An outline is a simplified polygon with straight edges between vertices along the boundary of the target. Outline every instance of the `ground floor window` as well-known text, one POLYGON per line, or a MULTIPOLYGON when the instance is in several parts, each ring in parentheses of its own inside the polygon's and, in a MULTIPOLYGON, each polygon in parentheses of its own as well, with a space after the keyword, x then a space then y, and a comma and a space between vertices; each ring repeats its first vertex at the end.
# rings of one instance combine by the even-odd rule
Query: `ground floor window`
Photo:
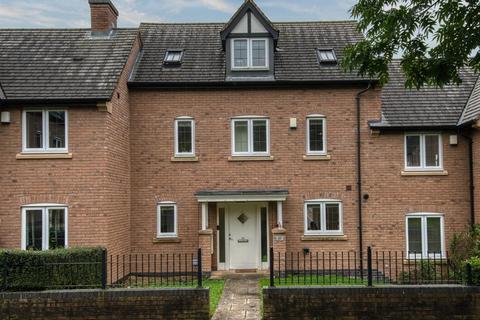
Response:
POLYGON ((443 216, 438 214, 430 214, 421 213, 417 214, 412 214, 407 216, 406 224, 407 250, 410 258, 435 257, 439 257, 444 256, 445 249, 444 246, 444 227, 443 216))
POLYGON ((342 220, 342 206, 340 201, 334 200, 314 200, 305 202, 304 214, 305 234, 310 235, 343 235, 342 220))
POLYGON ((67 207, 63 206, 27 206, 22 209, 22 250, 47 250, 67 247, 67 207))
POLYGON ((157 211, 157 237, 177 237, 177 205, 173 202, 162 202, 158 204, 157 211))

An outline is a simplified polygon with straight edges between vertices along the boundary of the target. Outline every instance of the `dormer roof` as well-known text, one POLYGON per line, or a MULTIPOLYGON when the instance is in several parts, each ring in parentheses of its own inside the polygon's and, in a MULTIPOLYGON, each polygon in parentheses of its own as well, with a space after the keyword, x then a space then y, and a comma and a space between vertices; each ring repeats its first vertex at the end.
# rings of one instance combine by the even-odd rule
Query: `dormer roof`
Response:
POLYGON ((279 31, 262 11, 256 4, 253 0, 246 0, 240 8, 236 12, 227 23, 223 28, 220 33, 222 41, 225 45, 225 41, 235 28, 247 14, 248 20, 248 30, 251 30, 251 18, 250 14, 254 16, 271 36, 276 44, 279 36, 279 31))

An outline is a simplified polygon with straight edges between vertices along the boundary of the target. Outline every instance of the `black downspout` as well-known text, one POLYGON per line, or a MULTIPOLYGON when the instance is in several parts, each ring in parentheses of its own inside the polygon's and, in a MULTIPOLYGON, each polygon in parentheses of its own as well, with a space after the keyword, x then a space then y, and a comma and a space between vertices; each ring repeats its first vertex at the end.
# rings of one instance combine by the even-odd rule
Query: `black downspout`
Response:
POLYGON ((468 142, 468 151, 469 173, 469 185, 470 207, 470 225, 471 229, 473 229, 475 225, 475 194, 474 196, 475 188, 474 178, 473 157, 473 140, 471 136, 469 136, 462 134, 462 135, 468 142))
POLYGON ((370 82, 366 88, 357 93, 356 98, 356 141, 357 153, 356 166, 357 176, 358 216, 359 247, 360 271, 361 278, 363 279, 363 236, 362 213, 362 183, 361 160, 361 95, 368 91, 372 87, 370 82))

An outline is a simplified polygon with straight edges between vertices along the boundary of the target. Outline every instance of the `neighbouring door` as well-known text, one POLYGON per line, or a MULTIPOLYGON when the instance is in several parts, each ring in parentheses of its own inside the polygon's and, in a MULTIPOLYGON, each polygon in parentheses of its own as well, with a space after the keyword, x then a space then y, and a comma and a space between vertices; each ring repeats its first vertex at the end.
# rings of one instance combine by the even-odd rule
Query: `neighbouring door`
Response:
POLYGON ((258 225, 257 207, 255 204, 238 204, 231 206, 229 214, 229 233, 227 237, 229 243, 230 269, 257 269, 258 267, 259 245, 257 237, 258 231, 257 229, 258 225))

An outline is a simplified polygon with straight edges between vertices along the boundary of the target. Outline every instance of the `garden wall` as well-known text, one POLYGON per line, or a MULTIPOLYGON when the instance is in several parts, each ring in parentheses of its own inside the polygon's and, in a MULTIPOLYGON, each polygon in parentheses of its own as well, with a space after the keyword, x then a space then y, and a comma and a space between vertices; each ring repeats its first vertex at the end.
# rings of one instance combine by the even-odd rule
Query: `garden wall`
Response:
POLYGON ((291 287, 263 288, 264 308, 264 320, 279 319, 307 319, 312 320, 333 319, 342 320, 367 319, 371 320, 382 319, 480 319, 480 287, 446 286, 394 286, 390 287, 376 287, 372 288, 364 287, 291 287))
POLYGON ((204 320, 209 319, 209 289, 137 289, 87 290, 31 292, 15 293, 0 293, 0 319, 83 319, 181 319, 204 320))

